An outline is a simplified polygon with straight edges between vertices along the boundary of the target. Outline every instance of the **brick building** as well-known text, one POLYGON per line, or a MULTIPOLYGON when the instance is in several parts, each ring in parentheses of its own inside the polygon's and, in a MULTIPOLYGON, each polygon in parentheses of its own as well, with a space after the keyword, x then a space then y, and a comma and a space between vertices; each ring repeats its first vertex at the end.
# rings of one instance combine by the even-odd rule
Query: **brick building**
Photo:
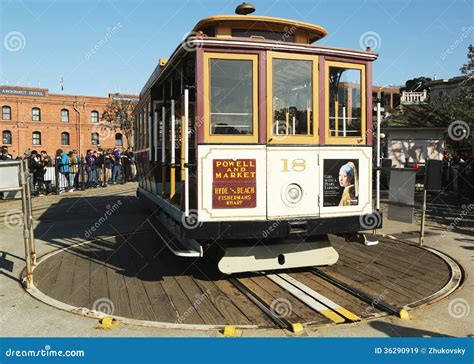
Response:
POLYGON ((113 129, 109 127, 107 121, 103 123, 101 119, 102 113, 108 103, 114 100, 139 100, 137 95, 111 94, 106 97, 82 96, 55 94, 49 93, 47 89, 23 87, 0 86, 0 105, 1 109, 0 122, 0 131, 2 138, 2 145, 8 146, 10 154, 15 157, 24 153, 29 150, 45 150, 52 156, 58 148, 68 151, 74 149, 78 150, 80 154, 85 154, 87 149, 122 147, 126 148, 128 144, 120 129, 113 129))

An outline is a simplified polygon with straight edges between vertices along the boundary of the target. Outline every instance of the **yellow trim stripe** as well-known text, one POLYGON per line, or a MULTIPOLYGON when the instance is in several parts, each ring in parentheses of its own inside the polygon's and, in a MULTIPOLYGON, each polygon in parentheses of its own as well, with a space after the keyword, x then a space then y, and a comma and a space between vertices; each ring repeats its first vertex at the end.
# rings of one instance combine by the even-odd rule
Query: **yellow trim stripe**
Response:
POLYGON ((360 317, 346 309, 341 307, 337 308, 334 310, 337 312, 348 319, 352 321, 359 321, 361 320, 360 317))
POLYGON ((345 319, 344 318, 340 316, 332 310, 330 309, 326 309, 318 311, 324 316, 337 324, 340 323, 344 323, 345 321, 345 319))

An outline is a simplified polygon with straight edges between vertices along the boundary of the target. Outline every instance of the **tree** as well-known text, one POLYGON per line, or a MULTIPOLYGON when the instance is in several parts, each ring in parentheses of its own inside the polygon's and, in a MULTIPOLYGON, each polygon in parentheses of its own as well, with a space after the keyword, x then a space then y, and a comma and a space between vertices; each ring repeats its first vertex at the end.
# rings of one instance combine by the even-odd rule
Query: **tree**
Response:
POLYGON ((468 62, 461 67, 460 70, 462 74, 465 74, 470 76, 471 78, 474 72, 474 48, 472 44, 468 46, 468 55, 467 53, 468 62))
POLYGON ((400 89, 400 91, 415 92, 420 92, 429 87, 428 85, 432 80, 433 79, 427 77, 421 76, 423 77, 419 77, 406 81, 405 86, 400 89))
POLYGON ((113 129, 120 128, 125 135, 127 139, 129 145, 133 147, 133 126, 134 122, 133 113, 136 103, 135 101, 126 99, 117 99, 111 101, 106 107, 102 115, 102 120, 107 121, 113 129))
POLYGON ((459 92, 453 95, 448 94, 437 97, 430 97, 427 103, 411 105, 405 105, 396 109, 384 122, 390 126, 448 127, 451 122, 458 120, 463 120, 471 126, 474 125, 474 100, 473 96, 474 82, 474 78, 470 77, 464 81, 459 92))

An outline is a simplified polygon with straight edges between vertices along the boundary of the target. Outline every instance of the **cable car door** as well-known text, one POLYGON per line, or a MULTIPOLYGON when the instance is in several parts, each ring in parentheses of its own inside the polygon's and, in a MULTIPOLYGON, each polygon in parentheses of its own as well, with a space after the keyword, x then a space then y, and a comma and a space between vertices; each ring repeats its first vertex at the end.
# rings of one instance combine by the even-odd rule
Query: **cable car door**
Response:
POLYGON ((267 219, 290 218, 301 218, 319 216, 319 169, 318 160, 319 148, 318 144, 317 103, 317 70, 318 60, 316 56, 289 54, 277 52, 268 52, 267 63, 267 211, 267 219))

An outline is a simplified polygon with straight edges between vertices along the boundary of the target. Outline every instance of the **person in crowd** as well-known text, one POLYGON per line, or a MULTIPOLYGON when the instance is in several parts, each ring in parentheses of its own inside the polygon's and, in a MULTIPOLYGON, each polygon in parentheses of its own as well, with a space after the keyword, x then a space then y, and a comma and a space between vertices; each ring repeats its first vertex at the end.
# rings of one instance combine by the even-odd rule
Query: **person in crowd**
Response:
POLYGON ((37 192, 36 189, 36 184, 41 174, 41 163, 40 165, 41 160, 36 150, 32 150, 30 154, 27 158, 27 160, 28 170, 30 174, 30 190, 32 195, 38 195, 39 193, 39 188, 37 192))
POLYGON ((52 193, 52 181, 53 181, 55 177, 55 173, 54 168, 51 157, 49 156, 45 150, 40 151, 41 157, 41 163, 43 170, 43 183, 44 181, 45 191, 46 195, 51 195, 52 193))
MULTIPOLYGON (((13 156, 12 155, 8 153, 8 147, 6 146, 2 146, 0 157, 0 162, 5 161, 13 160, 13 156)), ((0 200, 4 198, 4 193, 2 192, 0 192, 0 200)))
POLYGON ((8 152, 8 147, 6 146, 2 146, 1 154, 0 156, 0 160, 6 161, 7 160, 13 160, 13 156, 8 152))
POLYGON ((127 148, 125 152, 123 153, 122 160, 124 172, 124 182, 127 182, 132 181, 132 172, 133 154, 130 149, 131 148, 127 148))
POLYGON ((61 149, 56 150, 56 163, 58 171, 58 190, 60 194, 67 190, 68 185, 69 163, 69 159, 68 154, 61 149))
POLYGON ((79 180, 81 172, 82 165, 82 161, 80 155, 76 152, 78 151, 74 149, 72 151, 76 158, 77 164, 77 172, 75 176, 74 183, 74 188, 77 189, 79 188, 79 180))
POLYGON ((105 182, 104 186, 107 186, 107 183, 111 180, 112 176, 113 157, 112 152, 109 148, 104 158, 105 174, 105 182))
POLYGON ((96 161, 96 155, 95 157, 91 149, 87 150, 86 159, 86 169, 88 177, 88 180, 87 184, 88 188, 96 188, 97 186, 96 161))
POLYGON ((134 156, 133 150, 130 146, 129 149, 129 155, 130 165, 131 181, 136 181, 137 171, 134 156))
POLYGON ((118 182, 121 177, 121 154, 119 150, 115 149, 112 155, 113 164, 112 169, 112 184, 114 184, 118 183, 118 182))
POLYGON ((69 192, 73 192, 75 187, 75 182, 76 176, 78 173, 79 168, 78 165, 78 160, 76 155, 74 151, 70 151, 68 155, 69 161, 69 176, 68 174, 69 182, 69 192))
POLYGON ((104 177, 105 179, 105 174, 103 170, 104 164, 104 155, 103 151, 100 147, 97 153, 96 164, 97 175, 97 179, 100 186, 105 186, 105 182, 104 177))

